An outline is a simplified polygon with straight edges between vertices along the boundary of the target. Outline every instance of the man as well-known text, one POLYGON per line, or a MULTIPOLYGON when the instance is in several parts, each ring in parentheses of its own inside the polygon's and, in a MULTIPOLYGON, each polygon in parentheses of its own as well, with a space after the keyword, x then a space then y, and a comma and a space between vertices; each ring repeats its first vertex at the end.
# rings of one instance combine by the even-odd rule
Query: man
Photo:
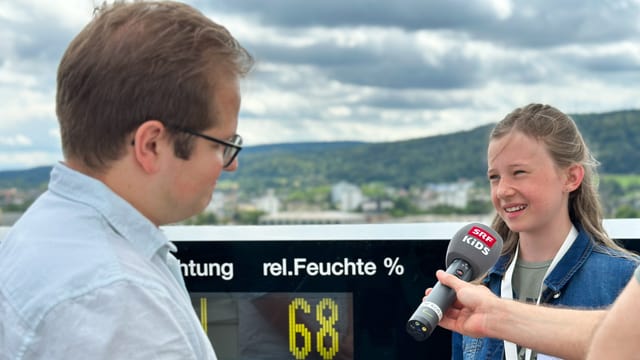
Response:
POLYGON ((160 1, 103 5, 92 20, 70 44, 59 64, 56 107, 61 133, 64 162, 54 165, 48 189, 15 224, 0 246, 0 359, 7 359, 126 359, 216 359, 215 353, 194 312, 176 259, 172 254, 176 249, 158 227, 182 220, 202 211, 210 201, 217 179, 222 171, 235 171, 242 140, 236 133, 240 100, 238 80, 250 70, 253 60, 226 29, 185 4, 160 1))
POLYGON ((534 305, 499 298, 482 285, 475 285, 465 282, 450 274, 440 271, 436 274, 439 281, 455 290, 457 297, 455 304, 446 313, 439 325, 443 327, 469 336, 497 338, 507 340, 538 351, 565 359, 584 359, 588 355, 588 359, 637 359, 640 352, 640 345, 637 341, 640 337, 640 329, 637 325, 640 321, 640 314, 636 301, 640 295, 640 267, 629 283, 609 310, 583 310, 556 308, 534 305))

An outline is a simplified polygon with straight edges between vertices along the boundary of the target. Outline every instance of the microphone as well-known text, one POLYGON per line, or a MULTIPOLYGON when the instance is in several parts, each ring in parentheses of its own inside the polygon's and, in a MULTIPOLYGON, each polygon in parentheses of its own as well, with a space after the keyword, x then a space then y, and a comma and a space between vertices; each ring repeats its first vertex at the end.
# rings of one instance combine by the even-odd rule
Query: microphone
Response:
MULTIPOLYGON (((446 272, 454 275, 464 281, 475 279, 487 271, 495 264, 501 253, 503 242, 502 238, 491 228, 479 223, 471 223, 458 230, 451 239, 447 249, 446 260, 447 268, 446 272)), ((437 282, 430 293, 417 308, 407 323, 406 330, 415 340, 420 341, 426 340, 436 327, 446 311, 455 300, 455 291, 447 286, 437 282)))

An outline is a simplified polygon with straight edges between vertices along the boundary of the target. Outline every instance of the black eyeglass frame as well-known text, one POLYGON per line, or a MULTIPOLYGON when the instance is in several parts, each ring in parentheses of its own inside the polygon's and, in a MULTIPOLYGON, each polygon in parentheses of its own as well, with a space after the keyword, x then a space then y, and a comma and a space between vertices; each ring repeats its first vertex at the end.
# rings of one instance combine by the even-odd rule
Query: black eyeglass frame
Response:
POLYGON ((230 166, 236 158, 242 149, 242 138, 239 134, 235 134, 232 138, 233 140, 231 141, 219 139, 187 128, 179 128, 174 130, 179 131, 211 141, 225 146, 225 149, 223 151, 223 159, 228 158, 223 165, 223 168, 226 168, 230 166), (228 149, 233 149, 232 155, 227 155, 231 150, 228 149), (238 143, 231 142, 236 140, 238 143))

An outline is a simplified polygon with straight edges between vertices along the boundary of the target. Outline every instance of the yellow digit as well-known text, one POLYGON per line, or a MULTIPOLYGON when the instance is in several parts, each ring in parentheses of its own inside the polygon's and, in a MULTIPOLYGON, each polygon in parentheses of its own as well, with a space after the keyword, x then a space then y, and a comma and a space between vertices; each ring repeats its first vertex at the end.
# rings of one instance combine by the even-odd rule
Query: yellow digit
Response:
POLYGON ((339 345, 339 336, 338 332, 334 327, 335 323, 337 322, 339 317, 337 304, 331 298, 324 298, 316 305, 316 316, 317 320, 321 325, 321 327, 316 335, 317 345, 317 349, 321 356, 325 360, 331 360, 338 351, 339 345), (326 348, 324 339, 327 335, 330 339, 330 347, 326 348), (330 316, 325 317, 324 312, 325 308, 330 311, 330 316))
POLYGON ((307 314, 311 313, 311 308, 308 302, 302 298, 295 298, 289 305, 288 309, 289 317, 289 350, 297 360, 304 360, 311 350, 311 332, 307 329, 303 323, 296 323, 296 311, 300 309, 307 314), (301 335, 305 344, 300 348, 297 344, 297 334, 301 335))
POLYGON ((201 297, 200 300, 200 316, 201 324, 206 334, 207 333, 208 333, 207 302, 207 298, 205 297, 201 297))

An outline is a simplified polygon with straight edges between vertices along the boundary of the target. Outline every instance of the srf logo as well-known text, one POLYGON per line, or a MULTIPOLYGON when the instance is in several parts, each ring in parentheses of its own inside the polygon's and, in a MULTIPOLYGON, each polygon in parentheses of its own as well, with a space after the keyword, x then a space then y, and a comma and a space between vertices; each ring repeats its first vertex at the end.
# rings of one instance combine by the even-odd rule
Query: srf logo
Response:
POLYGON ((468 231, 468 235, 469 235, 484 243, 487 247, 491 248, 496 242, 496 239, 492 236, 484 231, 481 227, 474 226, 468 231))

